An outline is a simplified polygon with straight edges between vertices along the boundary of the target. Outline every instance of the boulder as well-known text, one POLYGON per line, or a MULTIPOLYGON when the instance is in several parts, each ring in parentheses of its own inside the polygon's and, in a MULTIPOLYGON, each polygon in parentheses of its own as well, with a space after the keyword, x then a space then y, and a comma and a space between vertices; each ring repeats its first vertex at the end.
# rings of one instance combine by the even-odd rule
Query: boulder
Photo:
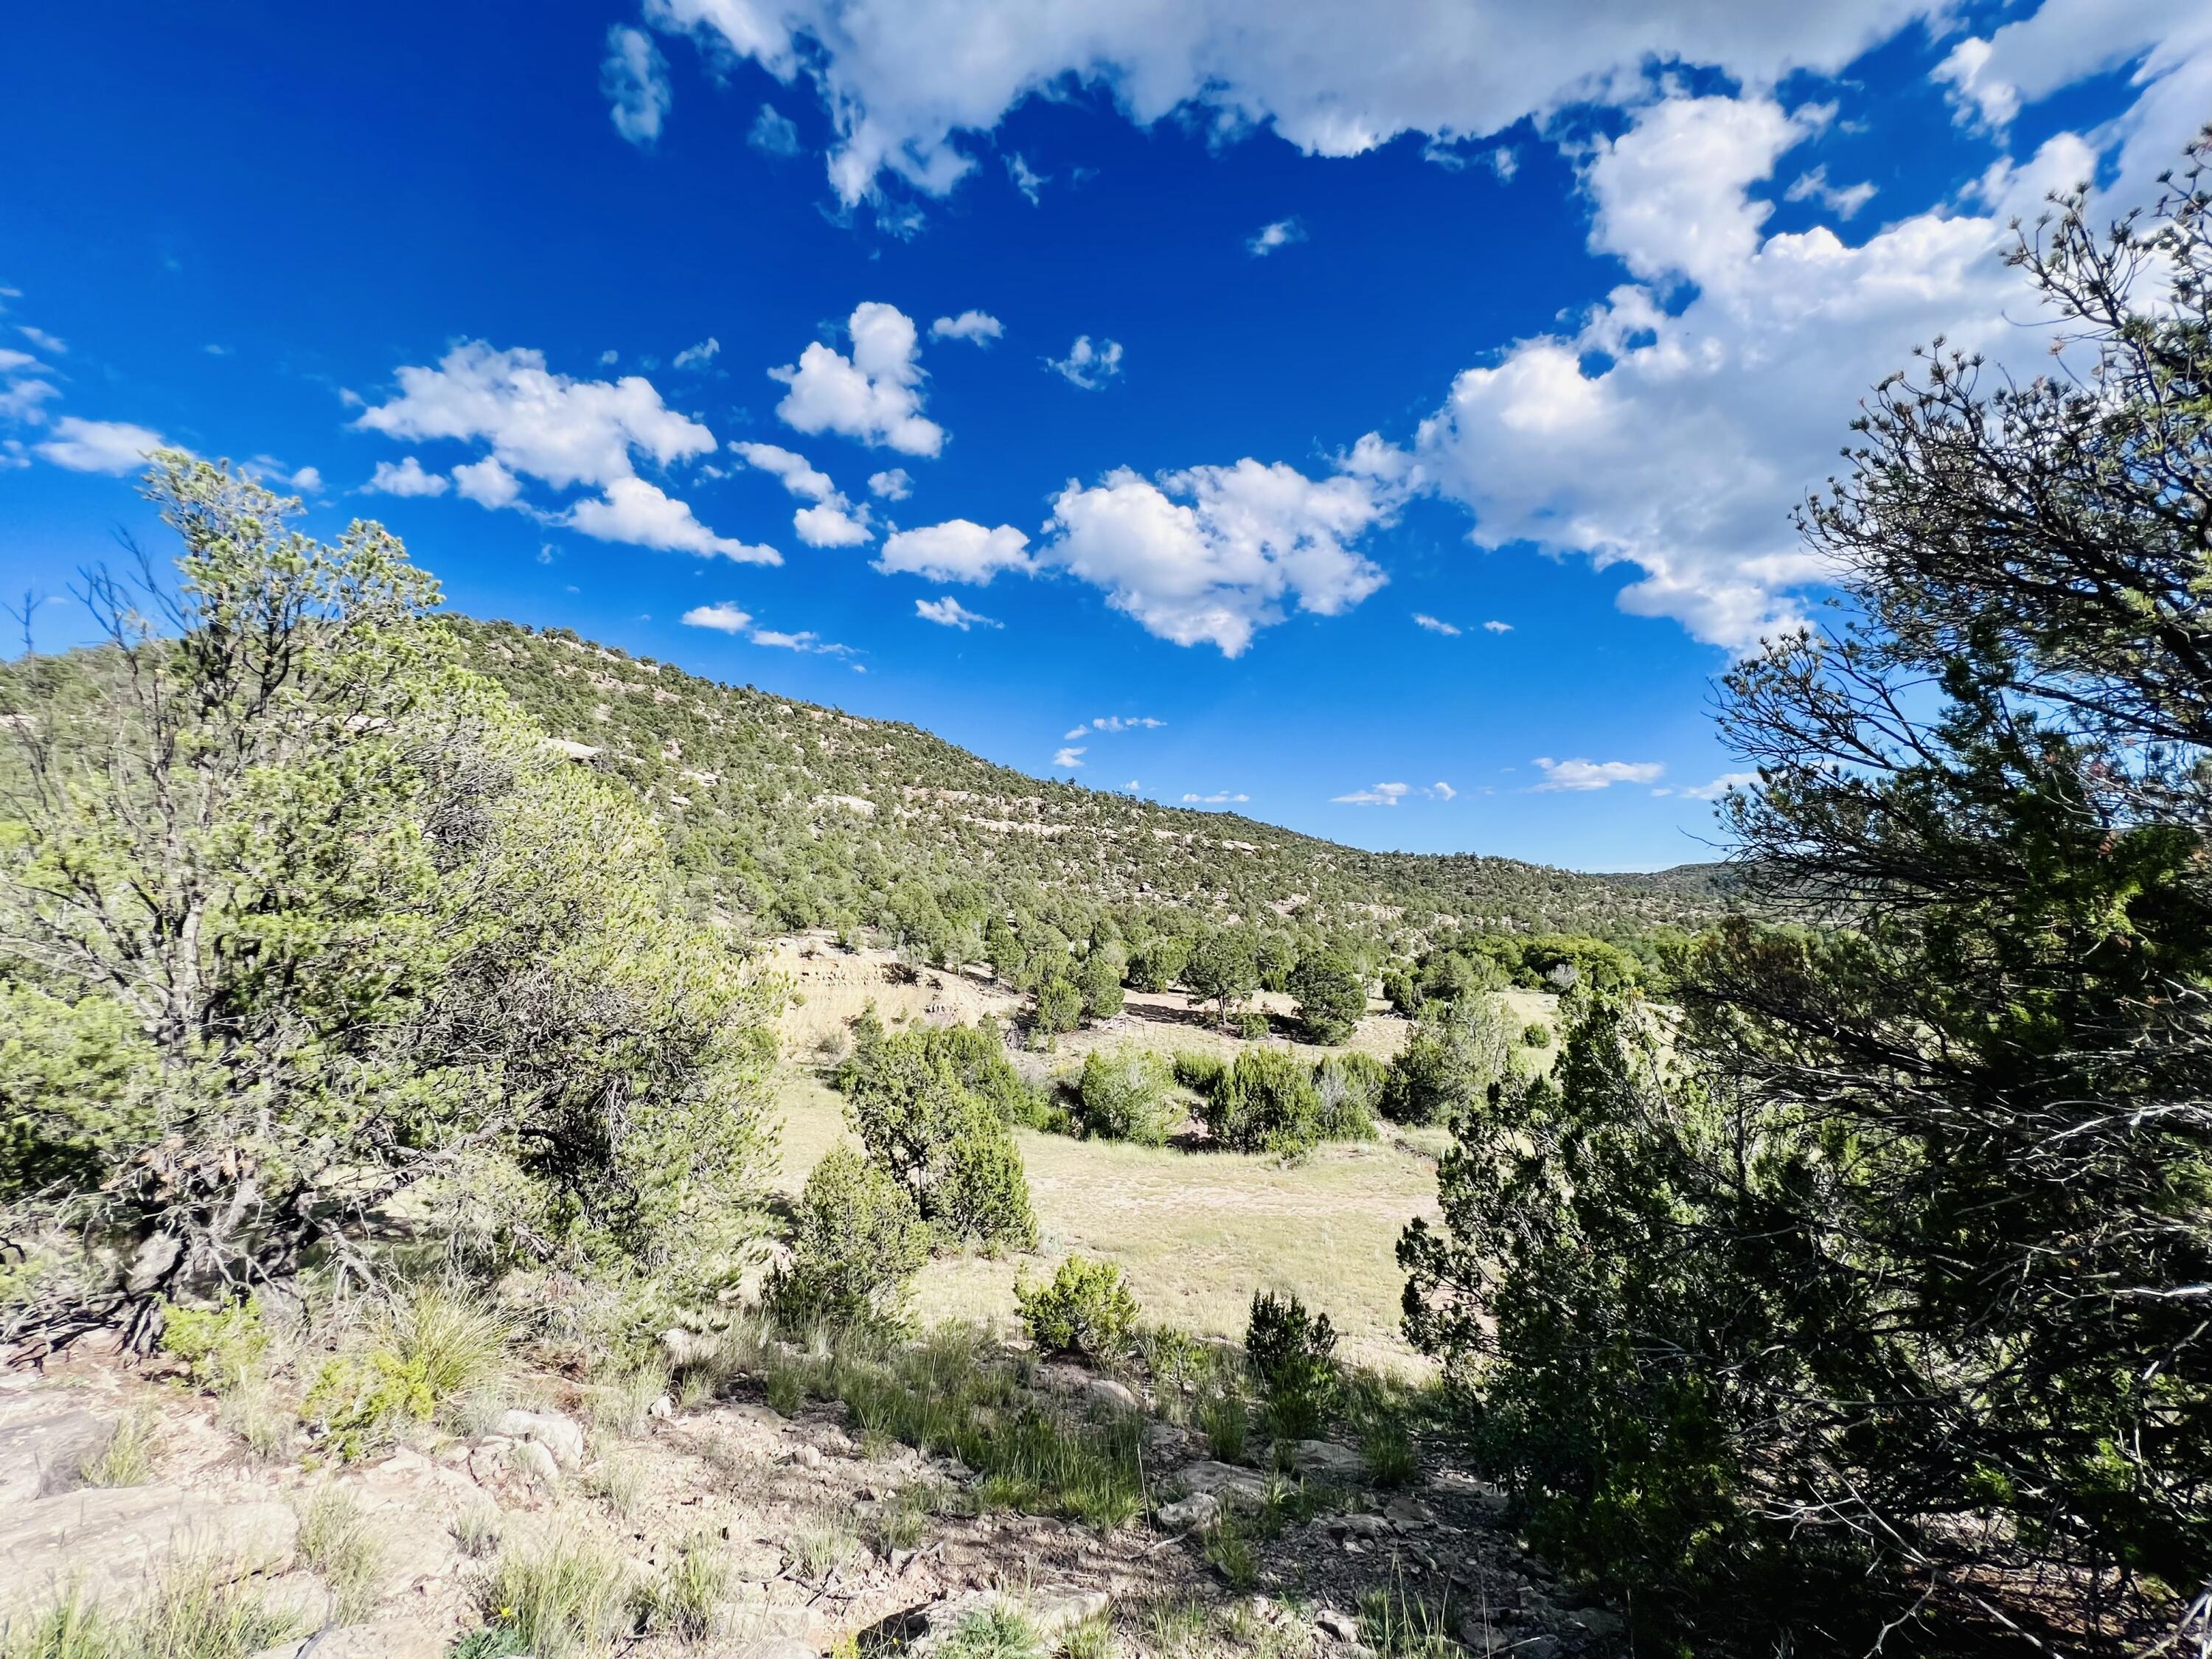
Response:
POLYGON ((1180 1533, 1202 1529, 1218 1522, 1223 1507, 1220 1499, 1210 1493, 1198 1492, 1177 1502, 1159 1506, 1155 1515, 1156 1522, 1165 1530, 1180 1533))
POLYGON ((1128 1412, 1141 1410, 1141 1404, 1135 1394, 1126 1385, 1116 1380, 1106 1377, 1096 1377, 1090 1380, 1085 1389, 1085 1396, 1090 1404, 1128 1412))
POLYGON ((489 1427, 486 1437, 502 1437, 542 1445, 562 1469, 573 1469, 582 1465, 586 1444, 581 1426, 560 1413, 511 1408, 502 1413, 489 1427))
POLYGON ((1264 1505, 1267 1495, 1265 1482, 1252 1471, 1218 1462, 1201 1462, 1182 1471, 1180 1478, 1189 1492, 1212 1495, 1230 1507, 1255 1509, 1264 1505))
POLYGON ((1372 1540, 1388 1539, 1393 1535, 1394 1528, 1390 1522, 1382 1516, 1366 1513, 1344 1513, 1329 1517, 1328 1524, 1331 1529, 1352 1537, 1372 1540))
POLYGON ((1314 1614, 1314 1625, 1322 1634, 1338 1642, 1353 1644, 1359 1640, 1360 1630, 1357 1619, 1350 1613, 1334 1608, 1322 1608, 1314 1614))
POLYGON ((0 1423, 0 1508, 63 1492, 80 1484, 82 1465, 103 1449, 113 1426, 87 1411, 49 1401, 21 1417, 0 1423))
POLYGON ((121 1604, 143 1596, 171 1561, 185 1555, 243 1574, 289 1569, 294 1558, 298 1520, 289 1504, 266 1499, 223 1504, 167 1485, 73 1492, 0 1509, 0 1611, 33 1607, 50 1597, 57 1585, 74 1581, 91 1600, 121 1604))
POLYGON ((1318 1440, 1304 1440, 1297 1443, 1293 1452, 1293 1466, 1302 1474, 1338 1482, 1355 1482, 1364 1478, 1366 1466, 1358 1449, 1335 1443, 1318 1440))

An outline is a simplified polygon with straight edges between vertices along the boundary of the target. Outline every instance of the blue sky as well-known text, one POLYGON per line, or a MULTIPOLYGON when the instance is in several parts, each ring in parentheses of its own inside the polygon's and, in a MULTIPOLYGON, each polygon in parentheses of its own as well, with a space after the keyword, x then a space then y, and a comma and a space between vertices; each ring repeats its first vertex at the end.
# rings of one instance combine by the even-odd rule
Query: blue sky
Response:
POLYGON ((1790 505, 1832 468, 1857 397, 1933 334, 2033 368, 2049 343, 1999 258, 2008 219, 2082 179, 2112 207, 2142 202, 2212 106, 2212 9, 2103 0, 1936 6, 1901 0, 1578 6, 1247 0, 1015 4, 1007 0, 700 0, 339 9, 230 0, 221 7, 16 8, 4 27, 15 75, 0 126, 0 592, 39 596, 42 647, 82 637, 66 585, 125 528, 159 545, 129 477, 155 437, 292 480, 323 534, 360 515, 390 524, 463 610, 575 630, 701 672, 922 725, 1000 762, 1175 802, 1219 800, 1258 817, 1367 846, 1493 852, 1589 868, 1654 867, 1709 854, 1713 787, 1731 769, 1709 730, 1712 678, 1763 633, 1814 613, 1823 588, 1788 525, 1790 505))

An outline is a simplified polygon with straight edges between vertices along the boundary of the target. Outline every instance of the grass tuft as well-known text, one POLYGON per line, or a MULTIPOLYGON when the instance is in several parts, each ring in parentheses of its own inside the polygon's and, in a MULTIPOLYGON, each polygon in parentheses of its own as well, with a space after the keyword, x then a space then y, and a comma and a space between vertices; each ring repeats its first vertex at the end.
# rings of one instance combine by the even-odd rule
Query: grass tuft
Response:
POLYGON ((1015 1607, 1003 1603, 970 1613, 956 1626, 939 1651, 946 1659, 1047 1659, 1048 1646, 1034 1622, 1015 1607))
POLYGON ((791 1545, 793 1561, 803 1578, 818 1585, 835 1571, 853 1559, 860 1549, 860 1540, 848 1516, 842 1508, 824 1506, 816 1511, 813 1518, 802 1528, 791 1545))
POLYGON ((501 1516, 495 1505, 486 1503, 473 1504, 458 1513, 450 1528, 458 1549, 465 1559, 487 1559, 499 1549, 501 1533, 501 1516))
POLYGON ((244 1659, 306 1632, 307 1622, 294 1613, 272 1607, 257 1588, 213 1561, 178 1563, 162 1578, 153 1599, 131 1622, 130 1653, 143 1659, 244 1659))
POLYGON ((335 1598, 337 1624, 360 1623, 374 1608, 381 1577, 384 1549, 373 1522, 350 1492, 327 1485, 317 1490, 307 1501, 301 1517, 298 1542, 301 1555, 321 1574, 335 1598))
POLYGON ((722 1602, 732 1575, 729 1562, 713 1537, 702 1534, 686 1540, 673 1560, 641 1598, 643 1621, 649 1631, 666 1633, 684 1643, 702 1642, 718 1633, 722 1602))
POLYGON ((572 1532, 550 1540, 502 1552, 480 1593, 481 1611, 491 1629, 511 1632, 534 1659, 577 1659, 602 1650, 619 1631, 629 1608, 629 1572, 623 1559, 588 1535, 572 1532))
POLYGON ((82 1464, 81 1473, 84 1485, 98 1487, 124 1487, 146 1484, 152 1476, 156 1449, 157 1420, 150 1407, 139 1406, 129 1410, 118 1422, 102 1449, 82 1464))

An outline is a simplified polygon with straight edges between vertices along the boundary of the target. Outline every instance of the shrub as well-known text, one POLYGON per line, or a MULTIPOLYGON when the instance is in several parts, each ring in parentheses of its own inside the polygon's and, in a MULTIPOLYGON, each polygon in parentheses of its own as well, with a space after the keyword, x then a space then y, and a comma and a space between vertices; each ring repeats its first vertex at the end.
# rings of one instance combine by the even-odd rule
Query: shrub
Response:
POLYGON ((943 1234, 959 1242, 994 1249, 1028 1249, 1036 1243, 1037 1231, 1023 1160, 1006 1127, 994 1119, 979 1116, 964 1127, 946 1148, 939 1176, 931 1192, 933 1220, 943 1234))
POLYGON ((1426 1005, 1404 1048, 1391 1062, 1380 1104, 1383 1115, 1405 1125, 1425 1126, 1449 1121, 1456 1114, 1482 1101, 1492 1085, 1502 1080, 1507 1071, 1507 1036, 1489 997, 1476 995, 1426 1005))
POLYGON ((1127 1050, 1113 1054, 1096 1050, 1086 1057, 1079 1087, 1085 1131, 1100 1139, 1130 1141, 1150 1146, 1163 1146, 1181 1114, 1168 1097, 1174 1073, 1168 1063, 1155 1054, 1127 1050))
POLYGON ((772 1318, 786 1330, 801 1330, 817 1323, 848 1324, 900 1318, 907 1282, 928 1258, 930 1233, 909 1192, 876 1162, 842 1146, 826 1153, 810 1175, 799 1197, 791 1261, 771 1278, 765 1297, 772 1318))
POLYGON ((1524 1027, 1521 1039, 1523 1047, 1540 1048, 1549 1048, 1553 1042, 1553 1034, 1548 1025, 1541 1022, 1531 1022, 1524 1027))
POLYGON ((1219 1085, 1227 1071, 1227 1062, 1212 1054, 1196 1050, 1183 1050, 1174 1054, 1172 1062, 1175 1081, 1202 1096, 1210 1096, 1219 1085))
POLYGON ((1220 1146, 1237 1151, 1264 1151, 1292 1156, 1310 1149, 1318 1137, 1322 1103, 1310 1070, 1286 1049, 1255 1048, 1241 1053, 1208 1097, 1201 1112, 1210 1134, 1220 1146))
POLYGON ((1054 975, 1042 981, 1036 988, 1032 1014, 1035 1030, 1052 1036, 1075 1030, 1082 1020, 1083 1000, 1079 990, 1066 978, 1054 975))
POLYGON ((1314 1081, 1320 1104, 1316 1121, 1319 1137, 1325 1140, 1362 1140, 1375 1136, 1375 1116, 1381 1101, 1388 1075, 1388 1067, 1368 1053, 1352 1051, 1325 1057, 1314 1068, 1314 1081))
POLYGON ((1024 1275, 1016 1284, 1016 1297, 1022 1320, 1040 1348, 1049 1352, 1077 1353, 1102 1358, 1124 1342, 1139 1316, 1136 1299, 1122 1283, 1119 1266, 1071 1255, 1060 1263, 1051 1283, 1036 1286, 1024 1275))
POLYGON ((196 1382, 217 1393, 228 1392, 244 1384, 265 1361, 272 1336, 263 1322, 258 1300, 250 1297, 242 1302, 227 1302, 214 1309, 173 1305, 165 1310, 161 1345, 163 1351, 186 1363, 196 1382))
POLYGON ((1190 942, 1179 937, 1170 936, 1153 939, 1132 955, 1127 969, 1128 984, 1134 989, 1154 994, 1168 992, 1180 979, 1189 957, 1190 942))
POLYGON ((1253 1297, 1246 1337, 1247 1359, 1261 1384, 1270 1428, 1279 1439, 1309 1438, 1324 1426, 1341 1401, 1341 1380, 1334 1358, 1337 1337, 1326 1314, 1312 1315, 1296 1295, 1261 1292, 1253 1297))
POLYGON ((1296 1000, 1296 1013, 1310 1040, 1318 1043, 1339 1043, 1351 1036, 1366 1009, 1365 981, 1343 957, 1332 951, 1322 951, 1301 959, 1290 975, 1286 986, 1296 1000))
POLYGON ((1113 947, 1103 945, 1094 947, 1078 966, 1075 981, 1080 998, 1082 1017, 1094 1021, 1115 1017, 1121 1012, 1125 1002, 1121 980, 1122 969, 1113 947))
POLYGON ((1237 1012, 1230 1019, 1230 1027, 1238 1037, 1249 1042, 1264 1041, 1272 1035, 1273 1027, 1269 1017, 1264 1011, 1257 1009, 1243 1009, 1237 1012))

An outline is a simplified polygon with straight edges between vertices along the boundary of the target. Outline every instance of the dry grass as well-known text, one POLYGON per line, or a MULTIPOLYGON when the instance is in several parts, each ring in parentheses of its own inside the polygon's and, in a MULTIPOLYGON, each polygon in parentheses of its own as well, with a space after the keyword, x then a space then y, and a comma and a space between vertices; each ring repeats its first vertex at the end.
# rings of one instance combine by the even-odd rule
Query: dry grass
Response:
MULTIPOLYGON (((1049 1259, 1073 1252, 1120 1264, 1149 1318, 1200 1334, 1241 1340, 1255 1289, 1288 1290, 1332 1316, 1346 1360, 1404 1371, 1420 1365, 1397 1331, 1402 1279, 1394 1255, 1400 1231, 1413 1215, 1437 1215, 1433 1150, 1442 1132, 1321 1149, 1307 1163, 1287 1169, 1261 1157, 1152 1149, 1017 1131, 1049 1259)), ((917 1283, 916 1310, 926 1322, 956 1317, 1012 1322, 1013 1266, 978 1257, 933 1261, 917 1283)), ((839 1097, 811 1079, 787 1086, 781 1184, 794 1193, 821 1154, 845 1137, 839 1097)))

